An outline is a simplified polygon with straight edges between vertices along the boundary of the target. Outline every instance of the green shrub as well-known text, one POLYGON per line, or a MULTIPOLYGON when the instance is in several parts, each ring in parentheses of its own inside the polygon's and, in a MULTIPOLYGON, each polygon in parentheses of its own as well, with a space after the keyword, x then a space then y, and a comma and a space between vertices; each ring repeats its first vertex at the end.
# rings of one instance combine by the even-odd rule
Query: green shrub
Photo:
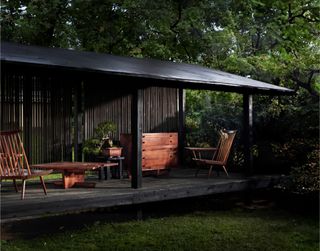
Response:
POLYGON ((315 149, 307 155, 307 160, 305 164, 299 165, 293 167, 287 180, 284 181, 280 186, 282 189, 297 193, 303 194, 307 193, 320 191, 319 160, 319 150, 315 149))
POLYGON ((108 147, 112 147, 113 145, 113 141, 111 138, 111 134, 115 132, 117 128, 116 124, 112 122, 108 121, 107 121, 100 123, 94 131, 95 133, 95 137, 86 140, 83 145, 83 153, 89 155, 99 155, 102 151, 102 149, 108 147))

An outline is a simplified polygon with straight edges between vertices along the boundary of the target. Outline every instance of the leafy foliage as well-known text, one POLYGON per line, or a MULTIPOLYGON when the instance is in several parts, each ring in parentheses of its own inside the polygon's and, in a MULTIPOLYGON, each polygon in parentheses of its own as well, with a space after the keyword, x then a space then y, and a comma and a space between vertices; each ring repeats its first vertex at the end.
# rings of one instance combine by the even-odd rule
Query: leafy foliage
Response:
POLYGON ((102 150, 107 147, 113 147, 113 141, 111 138, 111 134, 115 132, 117 127, 115 123, 108 121, 107 121, 100 123, 95 130, 95 137, 89 139, 84 142, 83 151, 86 154, 93 155, 97 155, 101 154, 102 150))
POLYGON ((199 145, 207 144, 211 145, 217 142, 218 136, 218 132, 221 128, 234 129, 241 129, 242 124, 241 121, 242 111, 241 107, 242 99, 241 95, 233 93, 224 93, 205 91, 188 91, 186 97, 188 101, 186 105, 186 124, 188 131, 188 137, 187 144, 192 145, 200 144, 199 145))
POLYGON ((290 179, 288 184, 286 184, 286 188, 297 192, 302 193, 315 192, 320 190, 320 184, 319 161, 319 151, 315 150, 314 150, 309 154, 307 156, 307 161, 303 164, 294 166, 290 173, 290 179))
POLYGON ((242 116, 242 95, 234 93, 203 91, 193 91, 189 90, 186 94, 187 103, 186 104, 186 126, 187 134, 186 140, 187 145, 203 147, 216 146, 218 142, 220 129, 225 128, 231 130, 238 130, 232 153, 228 163, 229 167, 237 166, 238 171, 243 164, 243 150, 241 144, 242 116))

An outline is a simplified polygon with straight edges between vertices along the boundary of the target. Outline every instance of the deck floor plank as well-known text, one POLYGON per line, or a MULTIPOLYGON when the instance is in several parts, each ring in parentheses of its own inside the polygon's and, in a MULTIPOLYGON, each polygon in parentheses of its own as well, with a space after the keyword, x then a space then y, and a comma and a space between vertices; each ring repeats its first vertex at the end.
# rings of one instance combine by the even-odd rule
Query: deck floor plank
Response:
POLYGON ((47 182, 48 196, 44 195, 39 184, 31 184, 27 187, 25 200, 21 200, 11 184, 3 185, 1 189, 1 223, 7 223, 27 219, 38 218, 44 216, 80 212, 123 205, 129 205, 184 198, 231 192, 243 191, 247 189, 266 188, 272 186, 279 180, 279 176, 258 176, 246 178, 238 174, 233 174, 228 177, 224 175, 207 178, 206 173, 195 178, 193 169, 174 169, 168 176, 148 177, 143 177, 143 187, 139 189, 132 189, 130 180, 126 179, 121 180, 117 179, 113 179, 104 181, 94 180, 96 183, 96 188, 77 188, 63 189, 55 187, 51 182, 47 182))

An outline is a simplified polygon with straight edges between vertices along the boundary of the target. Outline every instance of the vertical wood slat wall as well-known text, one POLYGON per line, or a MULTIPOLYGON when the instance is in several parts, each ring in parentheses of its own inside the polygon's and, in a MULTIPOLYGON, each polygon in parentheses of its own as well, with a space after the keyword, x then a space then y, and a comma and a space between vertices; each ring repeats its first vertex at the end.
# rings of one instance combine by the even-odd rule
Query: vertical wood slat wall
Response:
POLYGON ((44 76, 31 76, 27 74, 17 74, 11 73, 9 74, 2 74, 1 80, 0 97, 1 97, 0 116, 1 121, 0 126, 0 130, 9 130, 22 129, 22 136, 29 162, 33 164, 40 163, 72 159, 72 122, 72 85, 62 84, 61 80, 53 80, 52 78, 44 76))
MULTIPOLYGON (((23 73, 7 72, 3 71, 1 77, 0 100, 0 130, 8 130, 21 129, 24 143, 29 160, 32 164, 66 160, 71 161, 73 157, 74 139, 76 127, 74 105, 76 90, 80 82, 71 82, 67 79, 59 79, 44 75, 34 76, 23 73)), ((95 127, 101 122, 108 120, 115 122, 118 126, 118 130, 113 137, 118 141, 120 133, 130 133, 131 127, 131 93, 124 88, 101 88, 92 83, 84 83, 83 92, 81 96, 84 110, 83 126, 83 136, 79 135, 81 139, 87 139, 93 136, 95 127)), ((178 130, 177 101, 178 90, 174 88, 149 87, 143 90, 144 107, 143 132, 172 132, 178 130)))
MULTIPOLYGON (((130 94, 118 89, 112 89, 104 90, 100 88, 92 88, 92 85, 86 85, 85 90, 85 130, 84 134, 86 140, 94 135, 94 128, 100 123, 106 121, 111 121, 117 124, 118 128, 117 132, 113 136, 114 139, 119 140, 120 133, 130 133, 131 127, 131 96, 130 94)), ((147 133, 152 132, 177 132, 178 128, 177 99, 178 91, 174 88, 150 87, 143 90, 143 112, 144 116, 143 123, 143 132, 147 133)))

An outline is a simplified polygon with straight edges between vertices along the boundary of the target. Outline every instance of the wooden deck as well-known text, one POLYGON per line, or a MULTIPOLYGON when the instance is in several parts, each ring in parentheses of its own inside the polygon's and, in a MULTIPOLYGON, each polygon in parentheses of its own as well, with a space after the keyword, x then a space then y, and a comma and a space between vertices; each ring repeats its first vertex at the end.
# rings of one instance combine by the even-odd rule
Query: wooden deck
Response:
POLYGON ((97 184, 95 188, 79 188, 63 189, 55 187, 51 182, 47 182, 48 192, 47 196, 44 195, 39 184, 27 184, 25 201, 20 199, 20 194, 15 193, 13 186, 10 184, 4 184, 1 189, 1 223, 3 224, 22 220, 39 218, 44 216, 83 212, 103 208, 125 205, 129 205, 184 198, 216 194, 221 193, 244 191, 249 189, 268 188, 278 182, 280 176, 257 176, 246 178, 238 174, 231 174, 227 178, 224 173, 217 177, 207 178, 207 172, 202 173, 195 179, 193 169, 173 169, 169 175, 154 177, 143 177, 143 188, 137 189, 132 189, 130 180, 126 179, 114 179, 103 181, 96 179, 97 184))

